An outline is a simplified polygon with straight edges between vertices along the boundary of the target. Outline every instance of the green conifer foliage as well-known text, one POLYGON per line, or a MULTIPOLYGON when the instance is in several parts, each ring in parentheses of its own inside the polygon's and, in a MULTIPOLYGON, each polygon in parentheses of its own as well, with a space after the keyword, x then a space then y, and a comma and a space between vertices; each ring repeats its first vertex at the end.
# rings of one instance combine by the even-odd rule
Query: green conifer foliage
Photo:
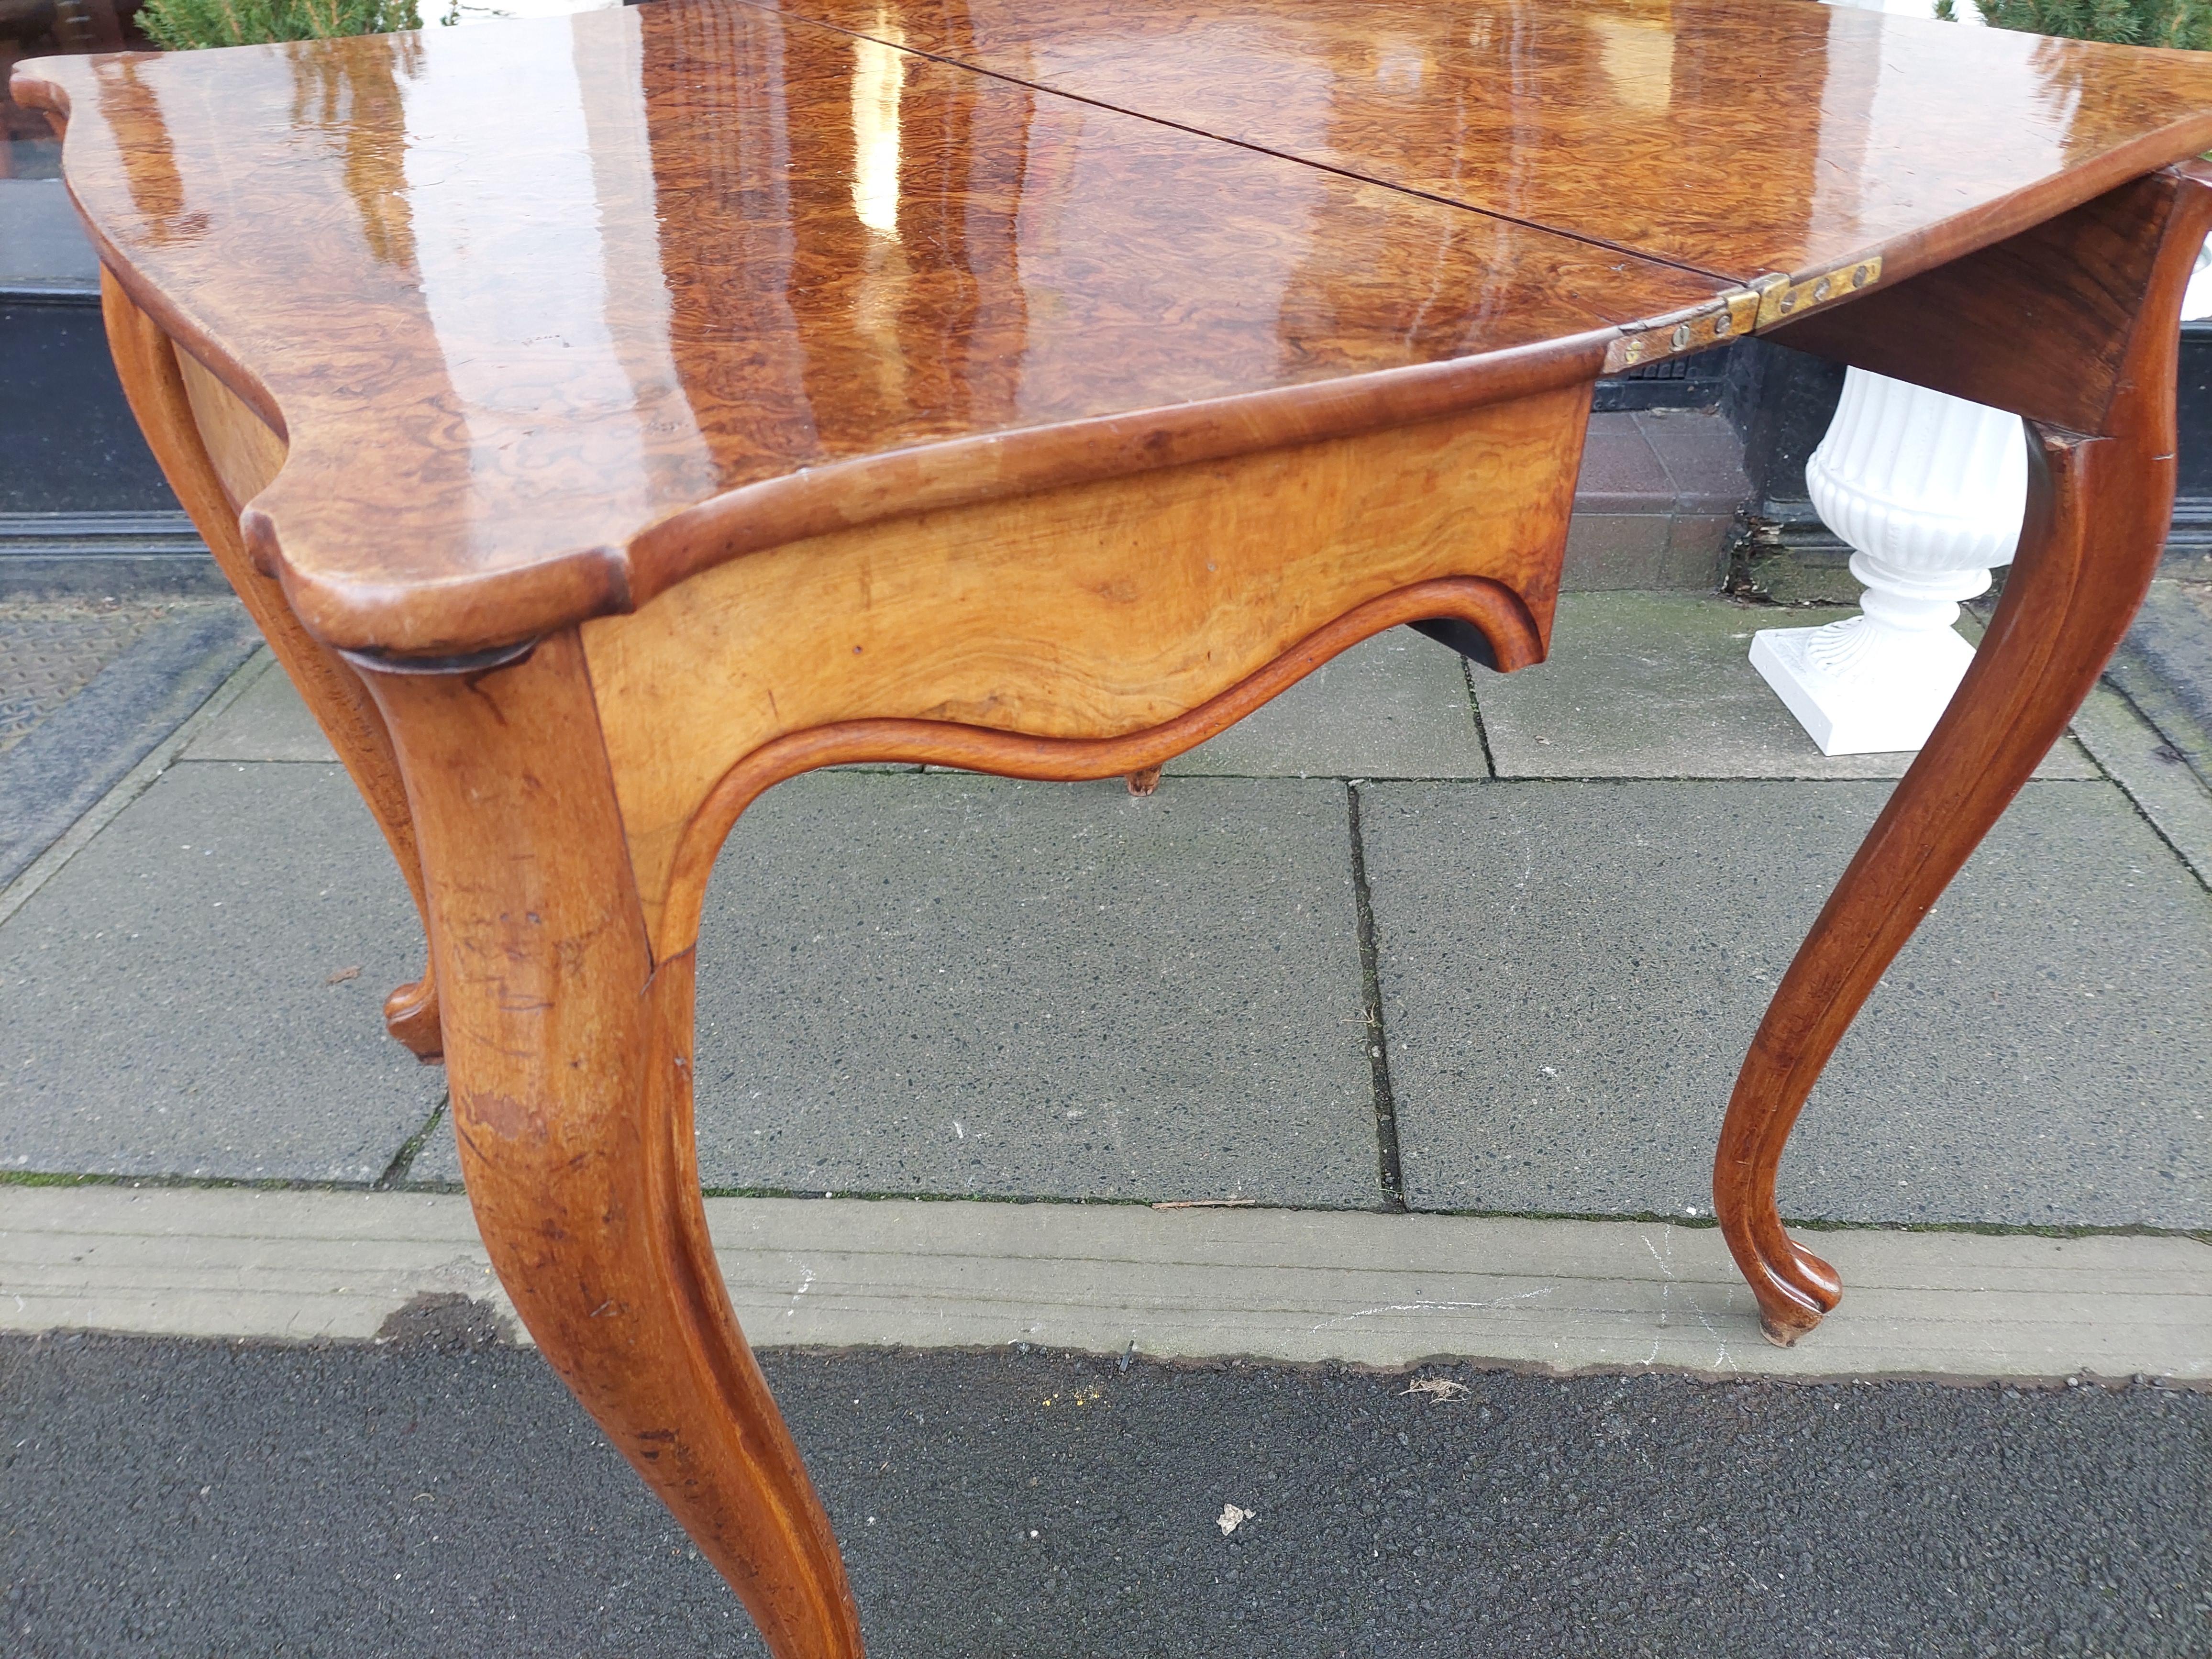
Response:
MULTIPOLYGON (((2135 46, 2199 50, 2212 49, 2212 0, 1975 0, 1976 8, 1990 26, 2014 31, 2135 46)), ((1939 0, 1938 15, 1951 15, 1951 0, 1939 0)))
POLYGON ((418 0, 150 0, 137 15, 137 24, 158 46, 175 50, 396 32, 421 27, 418 0))

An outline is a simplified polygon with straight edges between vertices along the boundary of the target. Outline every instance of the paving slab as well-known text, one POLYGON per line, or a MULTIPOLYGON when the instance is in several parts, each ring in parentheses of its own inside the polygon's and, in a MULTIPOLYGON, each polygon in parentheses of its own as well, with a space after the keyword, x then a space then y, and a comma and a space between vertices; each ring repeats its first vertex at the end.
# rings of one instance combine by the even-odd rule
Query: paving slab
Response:
POLYGON ((253 1180, 374 1181, 443 1097, 443 1072, 421 1066, 384 1033, 380 1005, 389 988, 421 971, 420 924, 391 856, 347 776, 337 766, 185 763, 170 768, 0 927, 0 1169, 253 1180))
MULTIPOLYGON (((1825 757, 1747 661, 1752 634, 1765 628, 1815 627, 1851 614, 1849 610, 1742 605, 1713 593, 1584 592, 1561 596, 1549 661, 1507 675, 1476 673, 1476 698, 1498 776, 1528 778, 1884 778, 1902 775, 1911 753, 1825 757)), ((2041 777, 2094 778, 2102 775, 2077 742, 2063 738, 2037 773, 2041 777)))
POLYGON ((2125 696, 2102 682, 2094 689, 2074 721, 2074 732, 2100 765, 2124 789, 2160 834, 2209 888, 2212 888, 2212 793, 2183 755, 2125 696))
MULTIPOLYGON (((2212 1243, 2184 1237, 2048 1237, 1854 1230, 1816 1235, 1848 1286, 1845 1303, 1817 1332, 1788 1350, 1762 1340, 1753 1301, 1712 1226, 1232 1208, 949 1201, 708 1198, 706 1209, 718 1260, 740 1320, 755 1346, 938 1347, 1030 1345, 1194 1360, 1235 1357, 1400 1365, 1448 1356, 1570 1372, 1658 1368, 1705 1375, 2055 1379, 2086 1374, 2212 1382, 2212 1243)), ((155 1188, 0 1188, 0 1330, 102 1329, 191 1336, 305 1341, 369 1340, 422 1297, 467 1298, 481 1328, 528 1340, 487 1261, 463 1196, 155 1188)))
POLYGON ((1717 410, 1652 410, 1638 412, 1633 419, 1666 472, 1679 508, 1685 513, 1731 518, 1753 493, 1744 466, 1743 444, 1727 415, 1717 410))
POLYGON ((236 699, 203 729, 184 751, 183 759, 192 761, 337 763, 337 756, 283 670, 264 649, 259 655, 263 668, 236 699))
POLYGON ((2159 580, 2152 583, 2142 606, 2108 670, 2109 677, 2160 730, 2171 748, 2179 752, 2203 781, 2212 785, 2212 583, 2159 580))
MULTIPOLYGON (((1158 1199, 1245 1197, 1293 1204, 1369 1206, 1381 1202, 1345 790, 1335 783, 1190 778, 1137 799, 1115 781, 1091 785, 1025 783, 957 774, 819 774, 779 786, 750 811, 725 850, 709 892, 699 950, 698 1136, 702 1177, 710 1188, 1158 1199)), ((441 1127, 410 1173, 422 1182, 458 1178, 451 1133, 441 1127)))
POLYGON ((1191 778, 1147 799, 1130 797, 1118 781, 1073 786, 954 775, 824 775, 783 785, 756 806, 730 840, 711 887, 700 944, 697 1067, 702 1173, 715 1187, 1146 1198, 1259 1198, 1278 1202, 1365 1205, 1379 1201, 1346 793, 1332 783, 1191 778))
MULTIPOLYGON (((51 702, 0 756, 0 885, 14 880, 140 762, 187 720, 249 657, 255 638, 252 625, 234 599, 172 601, 122 641, 111 655, 97 647, 100 666, 51 702)), ((31 646, 38 629, 28 616, 37 607, 13 606, 14 618, 0 617, 0 645, 10 652, 31 646)))
POLYGON ((64 702, 163 617, 165 608, 155 603, 102 603, 65 599, 29 600, 0 599, 0 755, 12 748, 39 722, 64 702))
POLYGON ((1668 588, 1710 591, 1720 582, 1735 512, 1750 491, 1741 470, 1741 447, 1723 416, 1706 411, 1615 413, 1591 416, 1568 537, 1562 585, 1567 591, 1668 588))
POLYGON ((1166 775, 1292 777, 1482 778, 1490 771, 1474 717, 1464 659, 1455 652, 1407 628, 1397 628, 1355 646, 1209 742, 1166 765, 1166 775))
MULTIPOLYGON (((1887 793, 1880 783, 1530 783, 1473 787, 1387 783, 1362 790, 1362 819, 1406 1195, 1418 1207, 1560 1214, 1709 1212, 1711 1152, 1735 1074, 1771 990, 1887 793)), ((1781 1172, 1784 1215, 1850 1221, 2203 1228, 2212 1219, 2212 897, 2111 783, 2031 783, 1925 923, 1844 1042, 1799 1126, 1781 1172)))

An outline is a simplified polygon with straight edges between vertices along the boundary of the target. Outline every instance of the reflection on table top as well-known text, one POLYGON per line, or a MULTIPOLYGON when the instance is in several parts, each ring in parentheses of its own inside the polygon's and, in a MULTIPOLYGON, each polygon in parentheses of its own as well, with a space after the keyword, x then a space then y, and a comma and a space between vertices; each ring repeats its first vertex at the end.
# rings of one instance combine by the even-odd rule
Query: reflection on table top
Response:
POLYGON ((465 30, 166 56, 51 60, 18 72, 18 93, 69 110, 70 183, 127 287, 288 436, 286 469, 247 515, 263 550, 325 598, 346 644, 392 643, 390 595, 611 561, 618 577, 561 588, 604 608, 642 591, 623 562, 673 515, 721 495, 721 526, 789 525, 797 495, 859 517, 897 511, 918 452, 993 489, 1044 442, 1076 459, 1151 440, 1220 398, 1321 430, 1363 396, 1480 398, 1515 352, 1551 359, 1553 376, 1594 374, 1615 326, 1698 313, 1709 334, 1746 277, 1882 255, 1892 277, 2212 142, 2212 65, 1770 0, 1583 0, 1563 5, 1188 0, 1079 9, 1070 0, 802 0, 837 27, 736 0, 668 0, 646 7, 465 30), (1066 423, 1121 420, 1104 438, 1066 423))
MULTIPOLYGON (((17 106, 8 94, 4 70, 20 58, 153 49, 140 26, 143 14, 129 3, 55 6, 32 0, 30 6, 0 4, 0 185, 16 180, 58 178, 60 145, 40 112, 17 106)), ((468 27, 521 16, 547 16, 617 7, 623 0, 437 0, 421 8, 424 28, 468 27)))
POLYGON ((1919 243, 1936 231, 1936 258, 1948 258, 1994 203, 2061 180, 2074 201, 2212 143, 2212 53, 2148 52, 1782 0, 763 0, 764 3, 1002 75, 1582 236, 1589 236, 1745 282, 1768 271, 1804 275, 1883 251, 1893 274, 1920 264, 1919 243))

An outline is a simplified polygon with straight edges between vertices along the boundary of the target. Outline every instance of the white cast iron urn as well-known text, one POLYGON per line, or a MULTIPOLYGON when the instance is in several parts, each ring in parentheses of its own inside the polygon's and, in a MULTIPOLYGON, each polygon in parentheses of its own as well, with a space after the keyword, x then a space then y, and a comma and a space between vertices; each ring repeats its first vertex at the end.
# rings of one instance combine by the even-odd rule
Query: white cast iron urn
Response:
POLYGON ((1992 568, 2012 561, 2022 525, 2027 482, 2026 435, 2018 416, 1852 368, 1832 424, 1807 466, 1808 495, 1825 523, 1854 549, 1850 571, 1865 587, 1862 615, 1820 628, 1763 630, 1754 636, 1750 659, 1826 755, 1917 750, 1924 744, 1972 659, 1972 647, 1954 629, 1960 603, 1990 587, 1992 568))

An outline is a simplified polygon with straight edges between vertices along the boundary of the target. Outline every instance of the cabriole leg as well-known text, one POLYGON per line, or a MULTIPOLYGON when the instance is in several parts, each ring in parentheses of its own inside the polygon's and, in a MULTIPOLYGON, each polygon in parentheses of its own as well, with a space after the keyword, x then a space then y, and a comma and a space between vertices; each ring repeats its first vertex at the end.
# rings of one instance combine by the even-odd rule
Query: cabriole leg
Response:
MULTIPOLYGON (((277 582, 255 568, 240 539, 238 502, 198 417, 176 349, 157 323, 131 300, 111 273, 102 272, 103 313, 111 350, 125 396, 155 459, 216 560, 355 781, 383 833, 428 927, 418 852, 396 760, 383 720, 356 671, 301 627, 277 582)), ((383 1012, 391 1034, 426 1062, 439 1058, 441 1044, 434 972, 427 966, 421 980, 398 987, 386 999, 383 1012)), ((238 432, 258 434, 270 452, 278 445, 254 415, 200 372, 210 395, 229 400, 238 432)), ((265 458, 241 453, 232 458, 232 473, 248 494, 267 481, 252 482, 265 458)))
POLYGON ((1826 1063, 1879 978, 2078 709, 2141 602, 2162 552, 2173 493, 2176 325, 2181 289, 2212 214, 2212 191, 2185 169, 2137 181, 2068 216, 1882 296, 1870 296, 1792 336, 1826 355, 2028 415, 2029 494, 2020 549, 1997 611, 1955 696, 1837 886, 1778 988, 1747 1055, 1728 1109, 1714 1168, 1715 1208, 1733 1255, 1754 1291, 1766 1336, 1786 1346, 1815 1327, 1841 1298, 1835 1270, 1789 1238, 1776 1207, 1777 1173, 1786 1139, 1826 1063), (2030 350, 2009 331, 2021 315, 2037 316, 2044 332, 2030 350))
POLYGON ((653 961, 580 647, 573 632, 550 638, 515 665, 467 675, 368 673, 398 744, 425 861, 456 1130, 471 1206, 493 1263, 535 1340, 568 1386, 737 1590, 778 1659, 854 1659, 862 1652, 856 1614, 829 1522, 738 1324, 712 1254, 698 1186, 691 1115, 693 955, 653 961))
MULTIPOLYGON (((1841 1297, 1835 1271, 1786 1236, 1774 1196, 1782 1148, 1814 1082, 1866 997, 1951 879, 2067 726, 2140 603, 2162 548, 2163 535, 2121 505, 2160 471, 2120 439, 2078 439, 2033 428, 2029 509, 2021 550, 1996 615, 1951 707, 1893 796, 1805 940, 1761 1023, 1729 1103, 1715 1167, 1715 1204, 1732 1252, 1756 1294, 1766 1335, 1786 1346, 1817 1324, 1841 1297), (2093 526, 2133 520, 2134 536, 2092 537, 2093 526)), ((2162 469, 2170 499, 2171 460, 2162 469)))

